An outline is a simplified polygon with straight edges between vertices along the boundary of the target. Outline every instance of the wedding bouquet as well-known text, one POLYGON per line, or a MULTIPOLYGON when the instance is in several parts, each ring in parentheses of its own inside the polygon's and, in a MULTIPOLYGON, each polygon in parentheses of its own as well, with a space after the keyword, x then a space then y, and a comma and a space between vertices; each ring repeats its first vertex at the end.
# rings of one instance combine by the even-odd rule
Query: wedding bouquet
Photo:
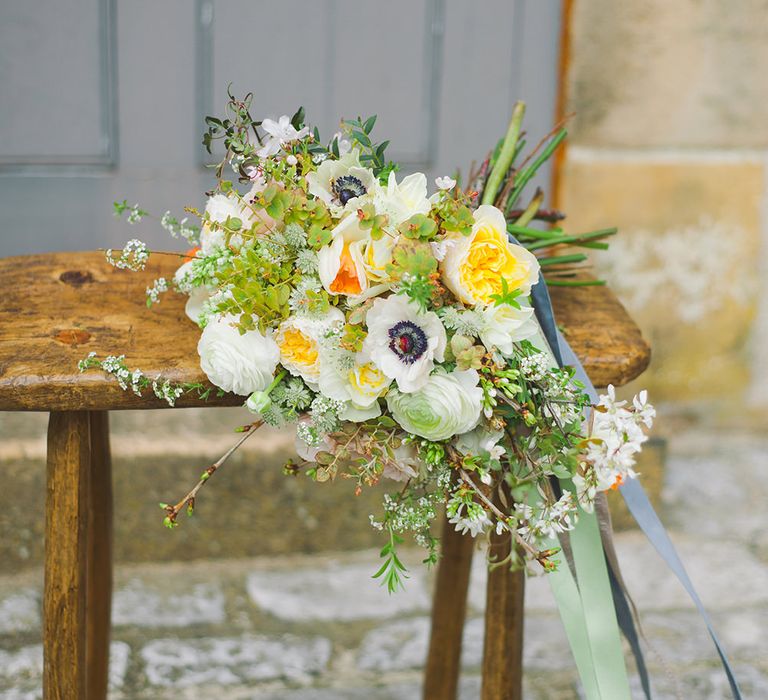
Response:
MULTIPOLYGON (((591 512, 596 494, 635 476, 632 464, 655 414, 643 393, 630 404, 616 400, 612 387, 595 407, 569 367, 559 367, 529 301, 532 288, 543 283, 542 266, 552 265, 556 283, 583 254, 537 257, 533 251, 560 245, 594 245, 614 229, 567 237, 560 228, 533 228, 534 218, 557 219, 559 214, 540 210, 542 195, 538 189, 524 208, 516 208, 525 186, 565 134, 554 131, 522 165, 515 164, 525 143, 520 139, 523 105, 517 105, 507 135, 462 187, 453 177, 439 177, 431 194, 423 172, 397 177, 398 166, 385 158, 387 144, 371 141, 375 118, 346 120, 327 143, 305 123, 303 110, 276 120, 253 121, 249 101, 230 97, 228 117, 207 119, 206 146, 222 138, 227 152, 217 168, 217 186, 209 197, 198 228, 165 214, 160 223, 171 233, 194 244, 171 282, 160 278, 147 291, 149 305, 171 288, 188 295, 186 314, 202 328, 198 348, 202 370, 217 389, 241 395, 260 423, 295 426, 298 459, 286 465, 286 471, 322 482, 342 478, 353 481, 356 492, 380 482, 400 482, 394 492, 384 496, 382 513, 370 516, 372 526, 387 533, 386 561, 380 571, 391 591, 403 580, 395 546, 407 533, 428 550, 427 561, 436 562, 436 543, 431 526, 442 504, 455 528, 475 536, 494 530, 514 538, 512 566, 537 563, 546 570, 556 566, 556 536, 575 527, 580 509, 591 512), (249 188, 243 193, 223 175, 228 164, 249 188), (568 480, 567 488, 552 487, 557 480, 568 480)), ((124 358, 88 358, 82 368, 101 366, 138 393, 150 385, 171 404, 188 388, 148 377, 124 366, 124 358)), ((151 253, 135 239, 119 255, 107 250, 107 258, 118 267, 142 269, 151 253)), ((176 505, 164 504, 167 526, 176 526, 180 510, 193 508, 196 491, 176 505)), ((124 202, 115 207, 133 223, 146 213, 124 202)))
MULTIPOLYGON (((238 394, 255 417, 233 448, 206 470, 194 488, 176 504, 162 503, 167 527, 175 527, 183 510, 192 513, 199 490, 238 446, 261 425, 295 426, 297 458, 285 464, 285 472, 319 481, 351 481, 355 493, 375 485, 389 486, 380 512, 370 515, 371 526, 384 533, 383 563, 376 574, 394 592, 406 576, 396 548, 407 534, 427 550, 427 564, 439 558, 432 525, 442 507, 456 529, 476 537, 492 532, 512 538, 507 567, 548 572, 588 697, 630 698, 617 627, 630 639, 647 695, 647 678, 622 580, 599 528, 595 506, 604 491, 619 487, 640 523, 664 557, 671 548, 641 490, 630 489, 635 461, 655 414, 643 391, 630 402, 617 400, 613 388, 598 398, 574 356, 570 362, 553 318, 546 285, 599 284, 576 273, 586 256, 575 248, 603 248, 615 228, 570 235, 559 224, 563 214, 542 208, 542 191, 527 192, 532 179, 566 135, 557 127, 525 155, 524 104, 516 105, 507 133, 462 183, 458 175, 438 177, 432 189, 422 172, 400 177, 397 164, 386 159, 387 143, 371 140, 376 118, 342 120, 340 130, 327 140, 306 123, 303 109, 277 120, 253 120, 250 95, 241 100, 230 95, 225 118, 208 117, 203 142, 209 151, 221 140, 225 150, 204 210, 188 209, 201 225, 165 213, 159 222, 173 237, 186 239, 191 246, 172 280, 159 278, 147 290, 147 305, 156 304, 169 289, 188 295, 186 313, 200 328, 199 363, 211 384, 180 384, 128 367, 124 355, 84 358, 80 369, 99 368, 114 375, 124 390, 152 391, 172 405, 184 392, 238 394)), ((120 252, 107 251, 107 259, 118 268, 142 270, 152 252, 135 238, 120 252)), ((115 204, 115 213, 134 224, 148 214, 125 201, 115 204)))

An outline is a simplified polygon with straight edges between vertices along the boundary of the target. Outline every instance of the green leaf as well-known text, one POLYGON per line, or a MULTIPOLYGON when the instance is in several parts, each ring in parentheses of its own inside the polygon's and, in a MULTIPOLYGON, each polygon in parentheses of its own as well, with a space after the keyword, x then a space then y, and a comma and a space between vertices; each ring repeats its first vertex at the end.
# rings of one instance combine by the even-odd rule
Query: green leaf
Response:
POLYGON ((300 106, 291 119, 291 124, 295 129, 300 130, 304 126, 305 112, 304 107, 300 106))
POLYGON ((357 130, 352 130, 352 135, 359 143, 366 147, 371 147, 371 141, 367 134, 357 130))
POLYGON ((363 130, 366 134, 370 134, 375 124, 377 119, 377 115, 373 115, 367 119, 363 125, 363 130))

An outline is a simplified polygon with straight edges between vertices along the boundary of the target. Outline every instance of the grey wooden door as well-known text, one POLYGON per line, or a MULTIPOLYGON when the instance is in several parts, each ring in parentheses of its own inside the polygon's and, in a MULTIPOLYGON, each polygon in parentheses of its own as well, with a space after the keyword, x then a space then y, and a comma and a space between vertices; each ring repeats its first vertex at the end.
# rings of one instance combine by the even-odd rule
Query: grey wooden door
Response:
POLYGON ((145 222, 131 229, 111 216, 111 201, 125 198, 160 216, 167 208, 179 214, 185 205, 201 206, 202 192, 212 185, 200 140, 204 115, 221 111, 229 81, 237 93, 255 92, 253 115, 273 116, 291 112, 301 103, 326 136, 335 130, 339 116, 379 114, 376 135, 392 139, 391 155, 403 161, 407 169, 424 169, 431 178, 480 158, 504 131, 513 102, 520 97, 529 103, 529 124, 532 140, 546 132, 554 119, 560 0, 386 0, 123 0, 4 0, 0 5, 0 255, 115 246, 134 235, 152 244, 169 245, 157 223, 145 222))

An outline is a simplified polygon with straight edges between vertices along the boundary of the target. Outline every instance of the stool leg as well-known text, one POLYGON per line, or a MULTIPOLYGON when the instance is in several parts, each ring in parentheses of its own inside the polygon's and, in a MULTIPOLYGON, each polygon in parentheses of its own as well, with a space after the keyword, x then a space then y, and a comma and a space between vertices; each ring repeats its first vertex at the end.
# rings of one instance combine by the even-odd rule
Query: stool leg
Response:
MULTIPOLYGON (((522 674, 524 595, 525 576, 523 571, 510 571, 507 565, 501 565, 488 572, 481 700, 522 700, 522 674)), ((497 535, 491 533, 489 553, 495 562, 502 560, 510 554, 511 540, 509 533, 497 535)))
POLYGON ((474 545, 474 538, 458 533, 445 517, 441 538, 441 559, 438 566, 432 612, 431 636, 425 675, 423 696, 425 700, 455 700, 457 696, 462 639, 467 603, 467 596, 474 545))
POLYGON ((107 411, 92 411, 90 415, 91 452, 88 507, 86 613, 86 656, 88 700, 105 700, 107 696, 108 680, 112 582, 113 499, 108 416, 107 411))
POLYGON ((48 434, 44 599, 43 603, 44 619, 43 627, 44 645, 43 697, 47 700, 69 700, 85 698, 86 658, 86 643, 84 631, 86 612, 86 542, 87 513, 86 505, 90 456, 90 423, 87 411, 52 412, 49 419, 48 434))

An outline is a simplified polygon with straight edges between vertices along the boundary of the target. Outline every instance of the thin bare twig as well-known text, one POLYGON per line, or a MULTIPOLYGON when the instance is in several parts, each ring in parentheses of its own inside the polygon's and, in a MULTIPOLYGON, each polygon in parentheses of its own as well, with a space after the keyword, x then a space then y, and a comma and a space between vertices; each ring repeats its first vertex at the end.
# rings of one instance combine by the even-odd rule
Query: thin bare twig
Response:
POLYGON ((263 425, 263 421, 258 421, 242 427, 244 434, 222 457, 207 468, 194 488, 183 497, 179 502, 174 505, 167 504, 163 506, 166 514, 165 524, 171 527, 176 524, 176 520, 180 512, 186 508, 193 509, 196 496, 198 492, 209 479, 256 430, 263 425))

